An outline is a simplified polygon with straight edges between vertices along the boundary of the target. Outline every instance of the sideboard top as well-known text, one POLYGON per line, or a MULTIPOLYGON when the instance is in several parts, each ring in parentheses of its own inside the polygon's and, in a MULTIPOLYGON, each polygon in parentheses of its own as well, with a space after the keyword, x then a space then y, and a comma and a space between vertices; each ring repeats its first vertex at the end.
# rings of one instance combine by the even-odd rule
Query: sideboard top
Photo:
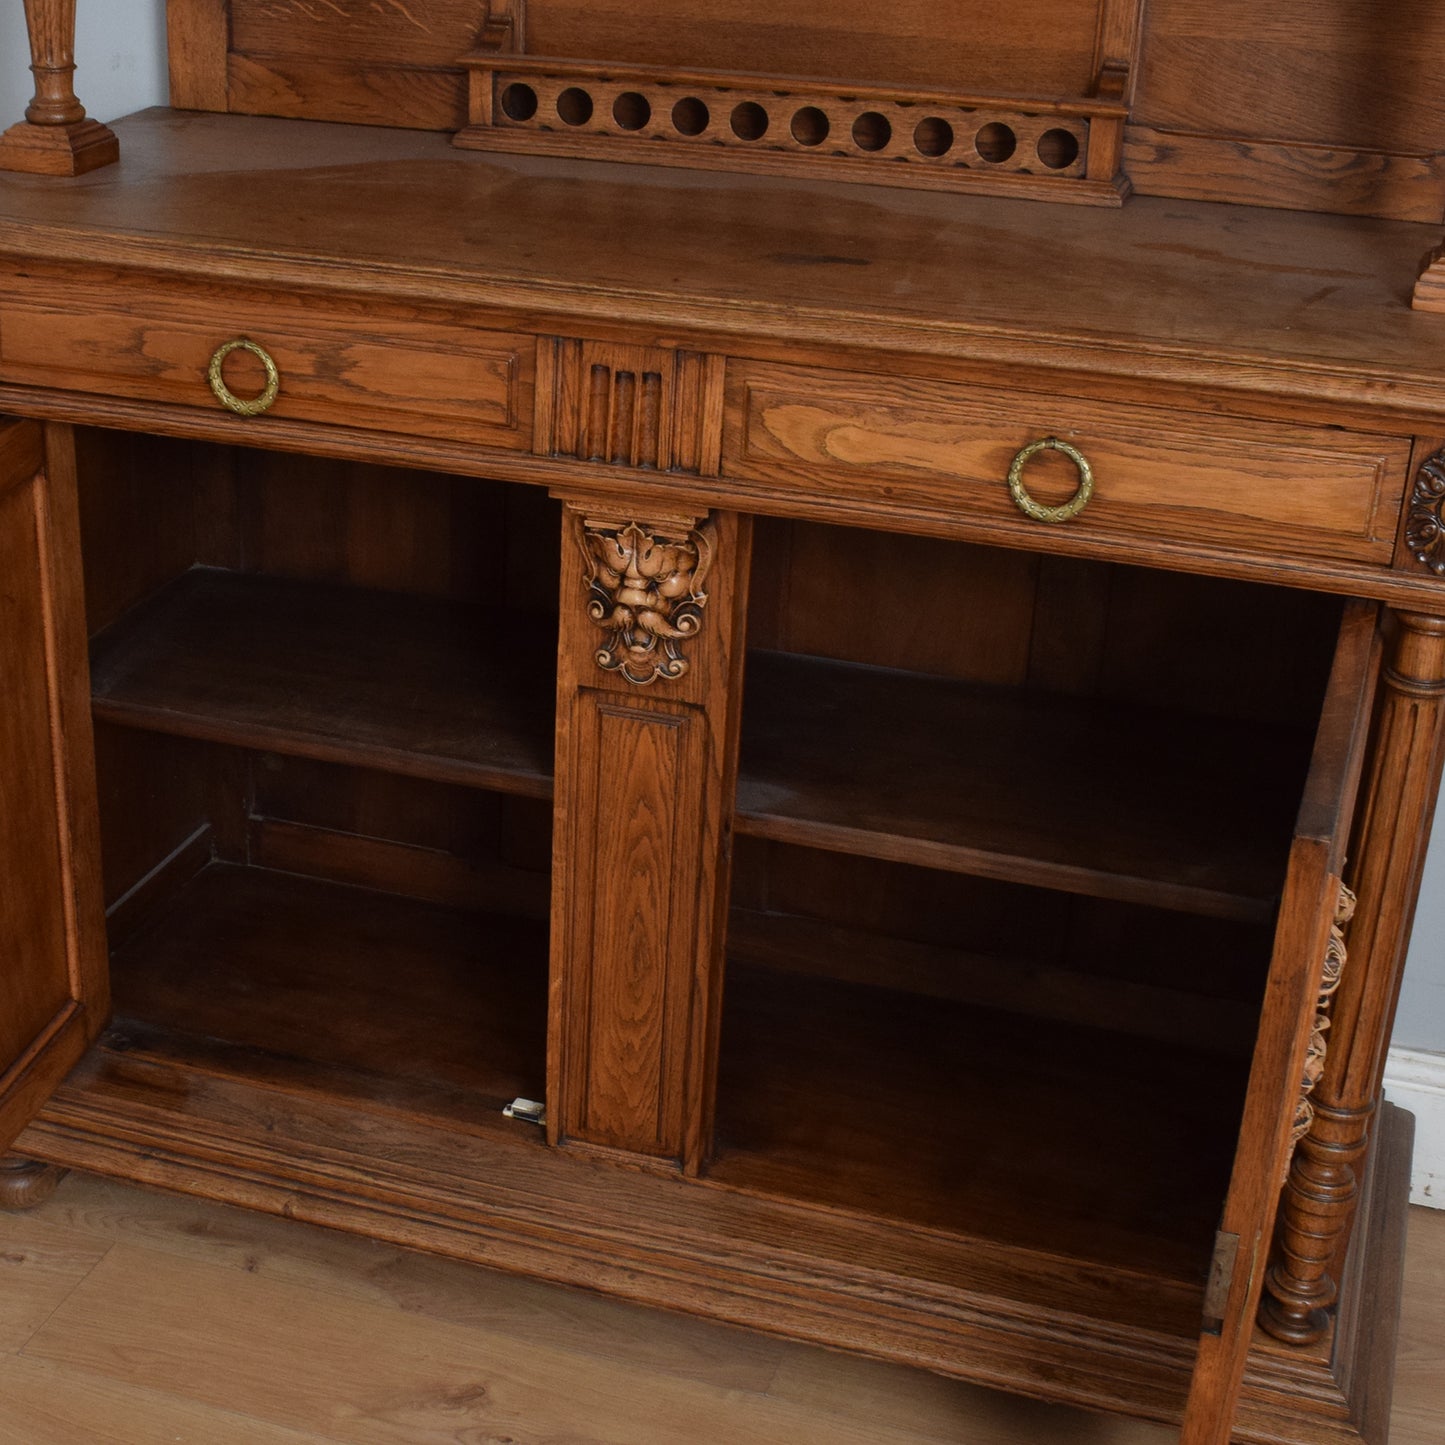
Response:
POLYGON ((622 327, 666 338, 859 348, 962 363, 1041 366, 1445 418, 1445 319, 1409 310, 1410 285, 1438 232, 1424 225, 1144 197, 1115 212, 1046 206, 1023 201, 457 152, 442 135, 320 123, 152 110, 121 123, 122 163, 74 181, 0 176, 0 252, 17 259, 159 269, 175 276, 333 289, 524 315, 583 334, 622 327))

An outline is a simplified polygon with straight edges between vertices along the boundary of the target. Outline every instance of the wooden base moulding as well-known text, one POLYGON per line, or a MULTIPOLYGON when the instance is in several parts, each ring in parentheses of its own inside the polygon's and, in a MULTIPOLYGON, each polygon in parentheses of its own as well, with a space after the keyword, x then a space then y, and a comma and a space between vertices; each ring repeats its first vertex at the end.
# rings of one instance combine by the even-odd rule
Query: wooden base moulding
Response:
MULTIPOLYGON (((1177 1423, 1195 1354, 1185 1318, 1198 1296, 1195 1287, 1139 1276, 1132 1292, 1119 1292, 1117 1275, 1082 1262, 899 1226, 881 1250, 868 1222, 840 1213, 714 1187, 666 1178, 546 1151, 531 1134, 424 1124, 386 1107, 368 1111, 365 1125, 336 1102, 298 1096, 158 1057, 102 1048, 67 1083, 17 1146, 56 1163, 272 1212, 539 1278, 597 1289, 648 1305, 701 1314, 781 1336, 823 1343, 1034 1396, 1177 1423)), ((1372 1274, 1372 1288, 1351 1290, 1331 1339, 1302 1350, 1255 1336, 1232 1439, 1246 1445, 1377 1445, 1384 1438, 1375 1406, 1385 1400, 1398 1307, 1412 1118, 1386 1105, 1352 1252, 1355 1270, 1372 1274)))
POLYGON ((58 176, 76 176, 113 163, 119 159, 119 142, 107 126, 90 119, 75 124, 59 126, 22 123, 12 127, 0 137, 0 170, 58 176))

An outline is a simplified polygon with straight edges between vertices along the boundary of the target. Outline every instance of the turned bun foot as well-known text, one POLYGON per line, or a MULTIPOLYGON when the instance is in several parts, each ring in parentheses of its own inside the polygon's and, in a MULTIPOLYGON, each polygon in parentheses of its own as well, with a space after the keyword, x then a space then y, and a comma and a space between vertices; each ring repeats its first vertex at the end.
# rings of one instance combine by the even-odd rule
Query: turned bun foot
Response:
POLYGON ((36 1207, 48 1200, 68 1171, 56 1165, 11 1156, 0 1160, 0 1211, 19 1211, 36 1207))

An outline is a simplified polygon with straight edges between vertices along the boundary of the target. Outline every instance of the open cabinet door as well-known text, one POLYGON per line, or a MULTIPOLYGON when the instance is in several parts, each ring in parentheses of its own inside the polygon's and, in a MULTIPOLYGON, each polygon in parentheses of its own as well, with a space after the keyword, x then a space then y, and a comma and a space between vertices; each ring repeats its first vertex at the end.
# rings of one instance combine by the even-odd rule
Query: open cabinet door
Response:
POLYGON ((1278 1205, 1293 1147, 1293 1128, 1302 1096, 1306 1056, 1318 1009, 1332 929, 1340 903, 1344 856, 1367 744, 1380 653, 1374 606, 1351 602, 1345 612, 1291 849, 1237 1148, 1206 1297, 1200 1344, 1181 1435, 1181 1445, 1228 1445, 1255 1320, 1278 1205))
POLYGON ((100 1030, 108 1009, 106 965, 73 446, 69 429, 0 419, 0 834, 0 1154, 4 1153, 100 1030))

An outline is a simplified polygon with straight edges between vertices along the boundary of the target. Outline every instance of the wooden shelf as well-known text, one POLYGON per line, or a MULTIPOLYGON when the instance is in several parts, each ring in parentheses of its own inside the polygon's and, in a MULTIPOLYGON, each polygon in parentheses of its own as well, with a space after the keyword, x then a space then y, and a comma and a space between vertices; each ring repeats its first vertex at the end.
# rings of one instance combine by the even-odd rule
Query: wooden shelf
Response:
POLYGON ((546 926, 541 922, 448 908, 373 891, 260 869, 213 863, 116 951, 112 961, 115 1020, 107 1040, 112 1049, 143 1052, 231 1077, 263 1079, 307 1095, 353 1097, 506 1127, 499 1110, 516 1096, 544 1097, 547 966, 546 926))
POLYGON ((735 826, 738 832, 779 841, 1242 921, 1269 921, 1274 911, 1309 755, 1307 732, 989 686, 760 650, 749 655, 735 826))
POLYGON ((729 969, 718 1099, 718 1148, 709 1178, 754 1192, 1120 1267, 1185 1282, 1203 1280, 1229 1175, 1249 1060, 1099 1029, 1017 1016, 964 1003, 734 963, 729 969))
POLYGON ((524 620, 502 619, 476 605, 195 567, 99 635, 92 644, 93 711, 98 719, 167 733, 538 797, 551 796, 555 631, 524 620))

